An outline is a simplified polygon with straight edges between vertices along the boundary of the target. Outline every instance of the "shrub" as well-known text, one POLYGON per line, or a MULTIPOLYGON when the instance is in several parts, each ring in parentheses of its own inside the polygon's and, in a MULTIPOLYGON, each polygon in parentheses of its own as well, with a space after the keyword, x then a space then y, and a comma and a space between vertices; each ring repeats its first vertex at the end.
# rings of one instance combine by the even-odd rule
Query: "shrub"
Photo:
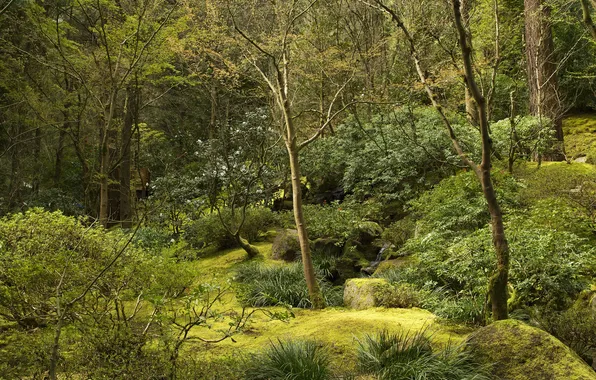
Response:
POLYGON ((563 312, 555 312, 544 308, 534 315, 540 327, 563 342, 566 345, 572 349, 585 361, 590 365, 593 365, 593 361, 596 357, 596 314, 587 304, 582 307, 577 305, 563 312))
POLYGON ((162 248, 167 247, 171 243, 172 239, 172 235, 166 230, 154 227, 144 227, 138 229, 133 239, 133 243, 140 248, 152 251, 158 251, 162 248))
POLYGON ((382 234, 382 239, 391 243, 396 247, 400 247, 404 245, 406 241, 413 237, 415 233, 416 225, 415 221, 411 217, 406 217, 391 224, 385 228, 382 234))
POLYGON ((420 306, 422 301, 420 292, 412 285, 405 283, 399 283, 387 288, 383 288, 377 296, 380 300, 380 306, 396 308, 411 308, 420 306))
MULTIPOLYGON (((243 285, 240 289, 240 297, 245 304, 256 306, 273 306, 281 304, 289 305, 294 307, 307 308, 311 306, 308 291, 304 277, 303 267, 301 262, 292 263, 285 265, 268 266, 257 262, 251 262, 238 268, 236 279, 243 285)), ((319 269, 317 275, 323 296, 327 305, 342 305, 344 296, 338 288, 334 288, 326 281, 322 280, 323 275, 319 269)))
POLYGON ((487 368, 479 364, 471 353, 463 350, 459 347, 449 346, 441 352, 433 352, 431 341, 424 332, 393 334, 386 331, 382 331, 376 335, 366 335, 362 340, 358 340, 358 352, 357 357, 359 370, 365 374, 373 375, 382 380, 421 379, 451 380, 472 379, 482 380, 491 378, 487 368))
POLYGON ((272 342, 268 348, 262 353, 252 356, 250 364, 247 369, 245 375, 245 379, 256 380, 325 380, 331 378, 331 373, 329 368, 330 362, 329 356, 325 348, 317 342, 311 341, 290 341, 284 342, 279 339, 277 343, 272 342))
MULTIPOLYGON (((313 191, 321 193, 325 190, 339 188, 350 194, 359 202, 372 198, 379 199, 382 204, 392 203, 396 213, 403 213, 403 206, 421 192, 428 189, 450 173, 454 165, 458 164, 460 160, 452 149, 444 149, 450 145, 449 139, 442 129, 440 117, 432 107, 422 107, 418 108, 402 107, 393 109, 389 112, 378 113, 369 120, 363 121, 349 117, 335 129, 335 134, 324 139, 317 139, 308 149, 301 152, 304 157, 304 173, 313 184, 313 191)), ((462 144, 467 152, 478 153, 478 145, 468 123, 454 116, 454 122, 457 133, 465 139, 462 144)))
MULTIPOLYGON (((359 204, 346 202, 345 203, 333 202, 331 204, 325 205, 304 205, 304 212, 308 234, 310 239, 330 238, 335 240, 337 246, 343 246, 347 240, 357 239, 361 231, 376 229, 381 228, 373 221, 377 221, 380 216, 380 209, 381 205, 375 202, 367 202, 359 204)), ((285 217, 285 224, 287 228, 295 228, 293 217, 289 212, 285 217)), ((381 230, 371 231, 372 232, 380 235, 381 230)))
MULTIPOLYGON (((206 215, 199 219, 188 223, 184 229, 184 238, 195 248, 202 248, 206 246, 211 246, 217 249, 224 249, 238 246, 235 240, 226 230, 222 224, 218 214, 215 212, 206 215)), ((246 219, 240 232, 241 236, 251 242, 258 241, 262 234, 279 224, 278 217, 270 209, 261 207, 256 207, 246 209, 246 219)), ((230 210, 226 209, 222 211, 222 217, 228 225, 232 224, 232 216, 230 210)), ((237 213, 235 223, 239 223, 238 215, 237 213)))

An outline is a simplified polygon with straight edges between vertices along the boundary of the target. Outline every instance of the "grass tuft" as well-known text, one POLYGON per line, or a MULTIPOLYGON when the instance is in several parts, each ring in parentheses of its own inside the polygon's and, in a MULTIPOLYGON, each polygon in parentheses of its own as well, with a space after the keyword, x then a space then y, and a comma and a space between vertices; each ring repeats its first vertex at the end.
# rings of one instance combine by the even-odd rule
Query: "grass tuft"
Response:
POLYGON ((361 373, 374 376, 381 380, 415 380, 419 379, 436 380, 487 380, 491 378, 487 367, 479 364, 471 353, 458 346, 449 345, 444 350, 434 353, 431 343, 424 330, 414 333, 403 333, 398 334, 382 331, 375 335, 366 335, 362 340, 358 340, 358 368, 361 373))
POLYGON ((330 362, 328 353, 323 346, 316 342, 312 341, 285 341, 278 340, 277 343, 272 342, 269 347, 259 354, 252 356, 251 361, 245 373, 245 378, 253 380, 324 380, 331 378, 331 373, 329 368, 330 362))

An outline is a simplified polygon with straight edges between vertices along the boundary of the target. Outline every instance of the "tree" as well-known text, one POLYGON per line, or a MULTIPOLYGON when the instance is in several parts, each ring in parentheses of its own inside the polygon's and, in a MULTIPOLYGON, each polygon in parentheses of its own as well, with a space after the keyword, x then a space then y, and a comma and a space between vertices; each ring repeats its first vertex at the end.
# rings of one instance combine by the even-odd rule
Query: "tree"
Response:
MULTIPOLYGON (((299 26, 300 22, 311 9, 317 1, 305 2, 296 0, 288 4, 278 4, 273 7, 271 16, 275 18, 275 47, 269 47, 250 36, 234 22, 235 29, 240 35, 257 54, 258 60, 248 49, 249 60, 266 85, 273 99, 274 109, 280 121, 281 131, 287 152, 290 166, 294 216, 300 245, 305 277, 309 292, 311 302, 314 308, 325 308, 324 300, 317 282, 313 265, 303 209, 301 174, 299 152, 320 136, 331 124, 338 115, 350 106, 353 102, 340 106, 336 106, 351 77, 346 81, 338 86, 336 91, 329 101, 326 109, 319 113, 320 117, 314 125, 315 132, 303 141, 299 141, 299 125, 296 118, 301 115, 295 112, 295 96, 300 96, 298 83, 295 77, 290 73, 290 69, 297 63, 293 58, 296 53, 295 49, 300 49, 296 41, 296 35, 300 33, 299 26)), ((302 101, 306 100, 297 98, 302 101)))
POLYGON ((507 298, 507 288, 509 265, 509 247, 505 234, 502 214, 491 177, 491 157, 492 151, 487 112, 487 103, 476 82, 472 60, 472 50, 469 43, 470 37, 464 26, 461 10, 461 2, 457 0, 451 0, 453 14, 461 52, 466 86, 474 99, 479 124, 482 152, 480 164, 476 164, 463 149, 451 123, 429 81, 428 72, 423 68, 416 44, 407 27, 397 11, 384 4, 381 0, 376 0, 376 7, 389 15, 397 26, 405 35, 410 53, 420 80, 432 104, 440 115, 443 123, 451 139, 454 149, 462 160, 475 174, 481 184, 491 217, 493 245, 495 249, 497 261, 497 267, 496 271, 489 280, 488 291, 491 303, 493 320, 508 319, 507 298))
POLYGON ((563 151, 562 109, 561 98, 558 81, 558 70, 551 26, 549 18, 551 11, 551 7, 542 0, 524 0, 526 55, 527 76, 530 100, 530 113, 540 119, 547 118, 551 120, 559 143, 558 152, 552 158, 561 160, 563 151))
MULTIPOLYGON (((593 21, 591 14, 590 6, 588 0, 579 0, 581 1, 583 20, 586 25, 588 28, 592 36, 592 37, 596 42, 596 26, 593 21)), ((596 1, 592 0, 592 4, 596 9, 596 1)))

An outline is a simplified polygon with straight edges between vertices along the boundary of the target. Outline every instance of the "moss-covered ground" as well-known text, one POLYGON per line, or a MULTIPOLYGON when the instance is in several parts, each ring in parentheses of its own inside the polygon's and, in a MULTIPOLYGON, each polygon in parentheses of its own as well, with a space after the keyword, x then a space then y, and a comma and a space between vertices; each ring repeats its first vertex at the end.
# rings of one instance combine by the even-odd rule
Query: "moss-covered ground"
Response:
MULTIPOLYGON (((216 344, 190 344, 185 348, 189 354, 199 348, 202 359, 209 360, 244 356, 249 353, 258 351, 268 345, 270 341, 293 339, 314 339, 328 346, 332 353, 333 364, 345 370, 353 365, 356 352, 356 340, 367 333, 374 333, 384 329, 392 331, 417 331, 425 329, 437 344, 460 343, 473 330, 463 326, 447 324, 440 321, 430 312, 419 309, 375 308, 362 310, 335 307, 322 310, 292 309, 294 316, 285 321, 272 319, 262 313, 258 313, 253 316, 243 331, 224 341, 216 344)), ((211 254, 192 263, 197 274, 197 282, 206 282, 224 284, 233 278, 236 268, 247 260, 245 252, 241 248, 211 254)), ((260 243, 256 244, 264 256, 256 259, 267 265, 285 265, 271 258, 271 243, 260 243)), ((217 309, 239 312, 243 309, 234 294, 230 294, 217 309)), ((216 330, 226 328, 226 322, 212 324, 211 329, 198 329, 192 332, 204 338, 214 337, 220 334, 216 330)), ((284 308, 264 308, 269 311, 282 311, 284 308)))
POLYGON ((566 153, 569 159, 574 160, 581 157, 585 157, 586 162, 596 164, 596 114, 579 114, 567 117, 563 121, 563 127, 566 153))

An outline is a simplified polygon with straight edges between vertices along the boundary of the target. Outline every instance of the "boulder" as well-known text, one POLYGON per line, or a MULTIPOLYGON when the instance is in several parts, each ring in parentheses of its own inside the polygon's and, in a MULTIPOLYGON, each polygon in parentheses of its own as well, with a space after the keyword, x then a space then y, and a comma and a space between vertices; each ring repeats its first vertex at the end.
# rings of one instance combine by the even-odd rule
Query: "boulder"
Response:
POLYGON ((467 343, 467 348, 477 354, 482 361, 493 364, 493 374, 497 378, 503 380, 596 380, 596 373, 570 349, 553 336, 544 331, 516 320, 505 320, 496 322, 478 330, 469 337, 467 343))
POLYGON ((344 287, 344 306, 354 309, 365 309, 380 306, 384 296, 391 289, 391 285, 385 279, 369 278, 356 278, 347 280, 344 287))
POLYGON ((413 264, 413 258, 410 256, 400 257, 395 259, 387 260, 380 262, 375 271, 373 275, 378 276, 390 270, 402 268, 405 268, 413 264))
POLYGON ((358 226, 358 237, 357 239, 359 243, 366 246, 372 244, 374 240, 380 237, 383 231, 382 227, 378 223, 370 221, 361 221, 358 226))
POLYGON ((278 260, 282 260, 287 262, 291 262, 296 260, 300 257, 301 253, 300 245, 298 237, 298 234, 296 230, 287 229, 279 231, 276 237, 273 242, 272 247, 272 258, 278 260))

